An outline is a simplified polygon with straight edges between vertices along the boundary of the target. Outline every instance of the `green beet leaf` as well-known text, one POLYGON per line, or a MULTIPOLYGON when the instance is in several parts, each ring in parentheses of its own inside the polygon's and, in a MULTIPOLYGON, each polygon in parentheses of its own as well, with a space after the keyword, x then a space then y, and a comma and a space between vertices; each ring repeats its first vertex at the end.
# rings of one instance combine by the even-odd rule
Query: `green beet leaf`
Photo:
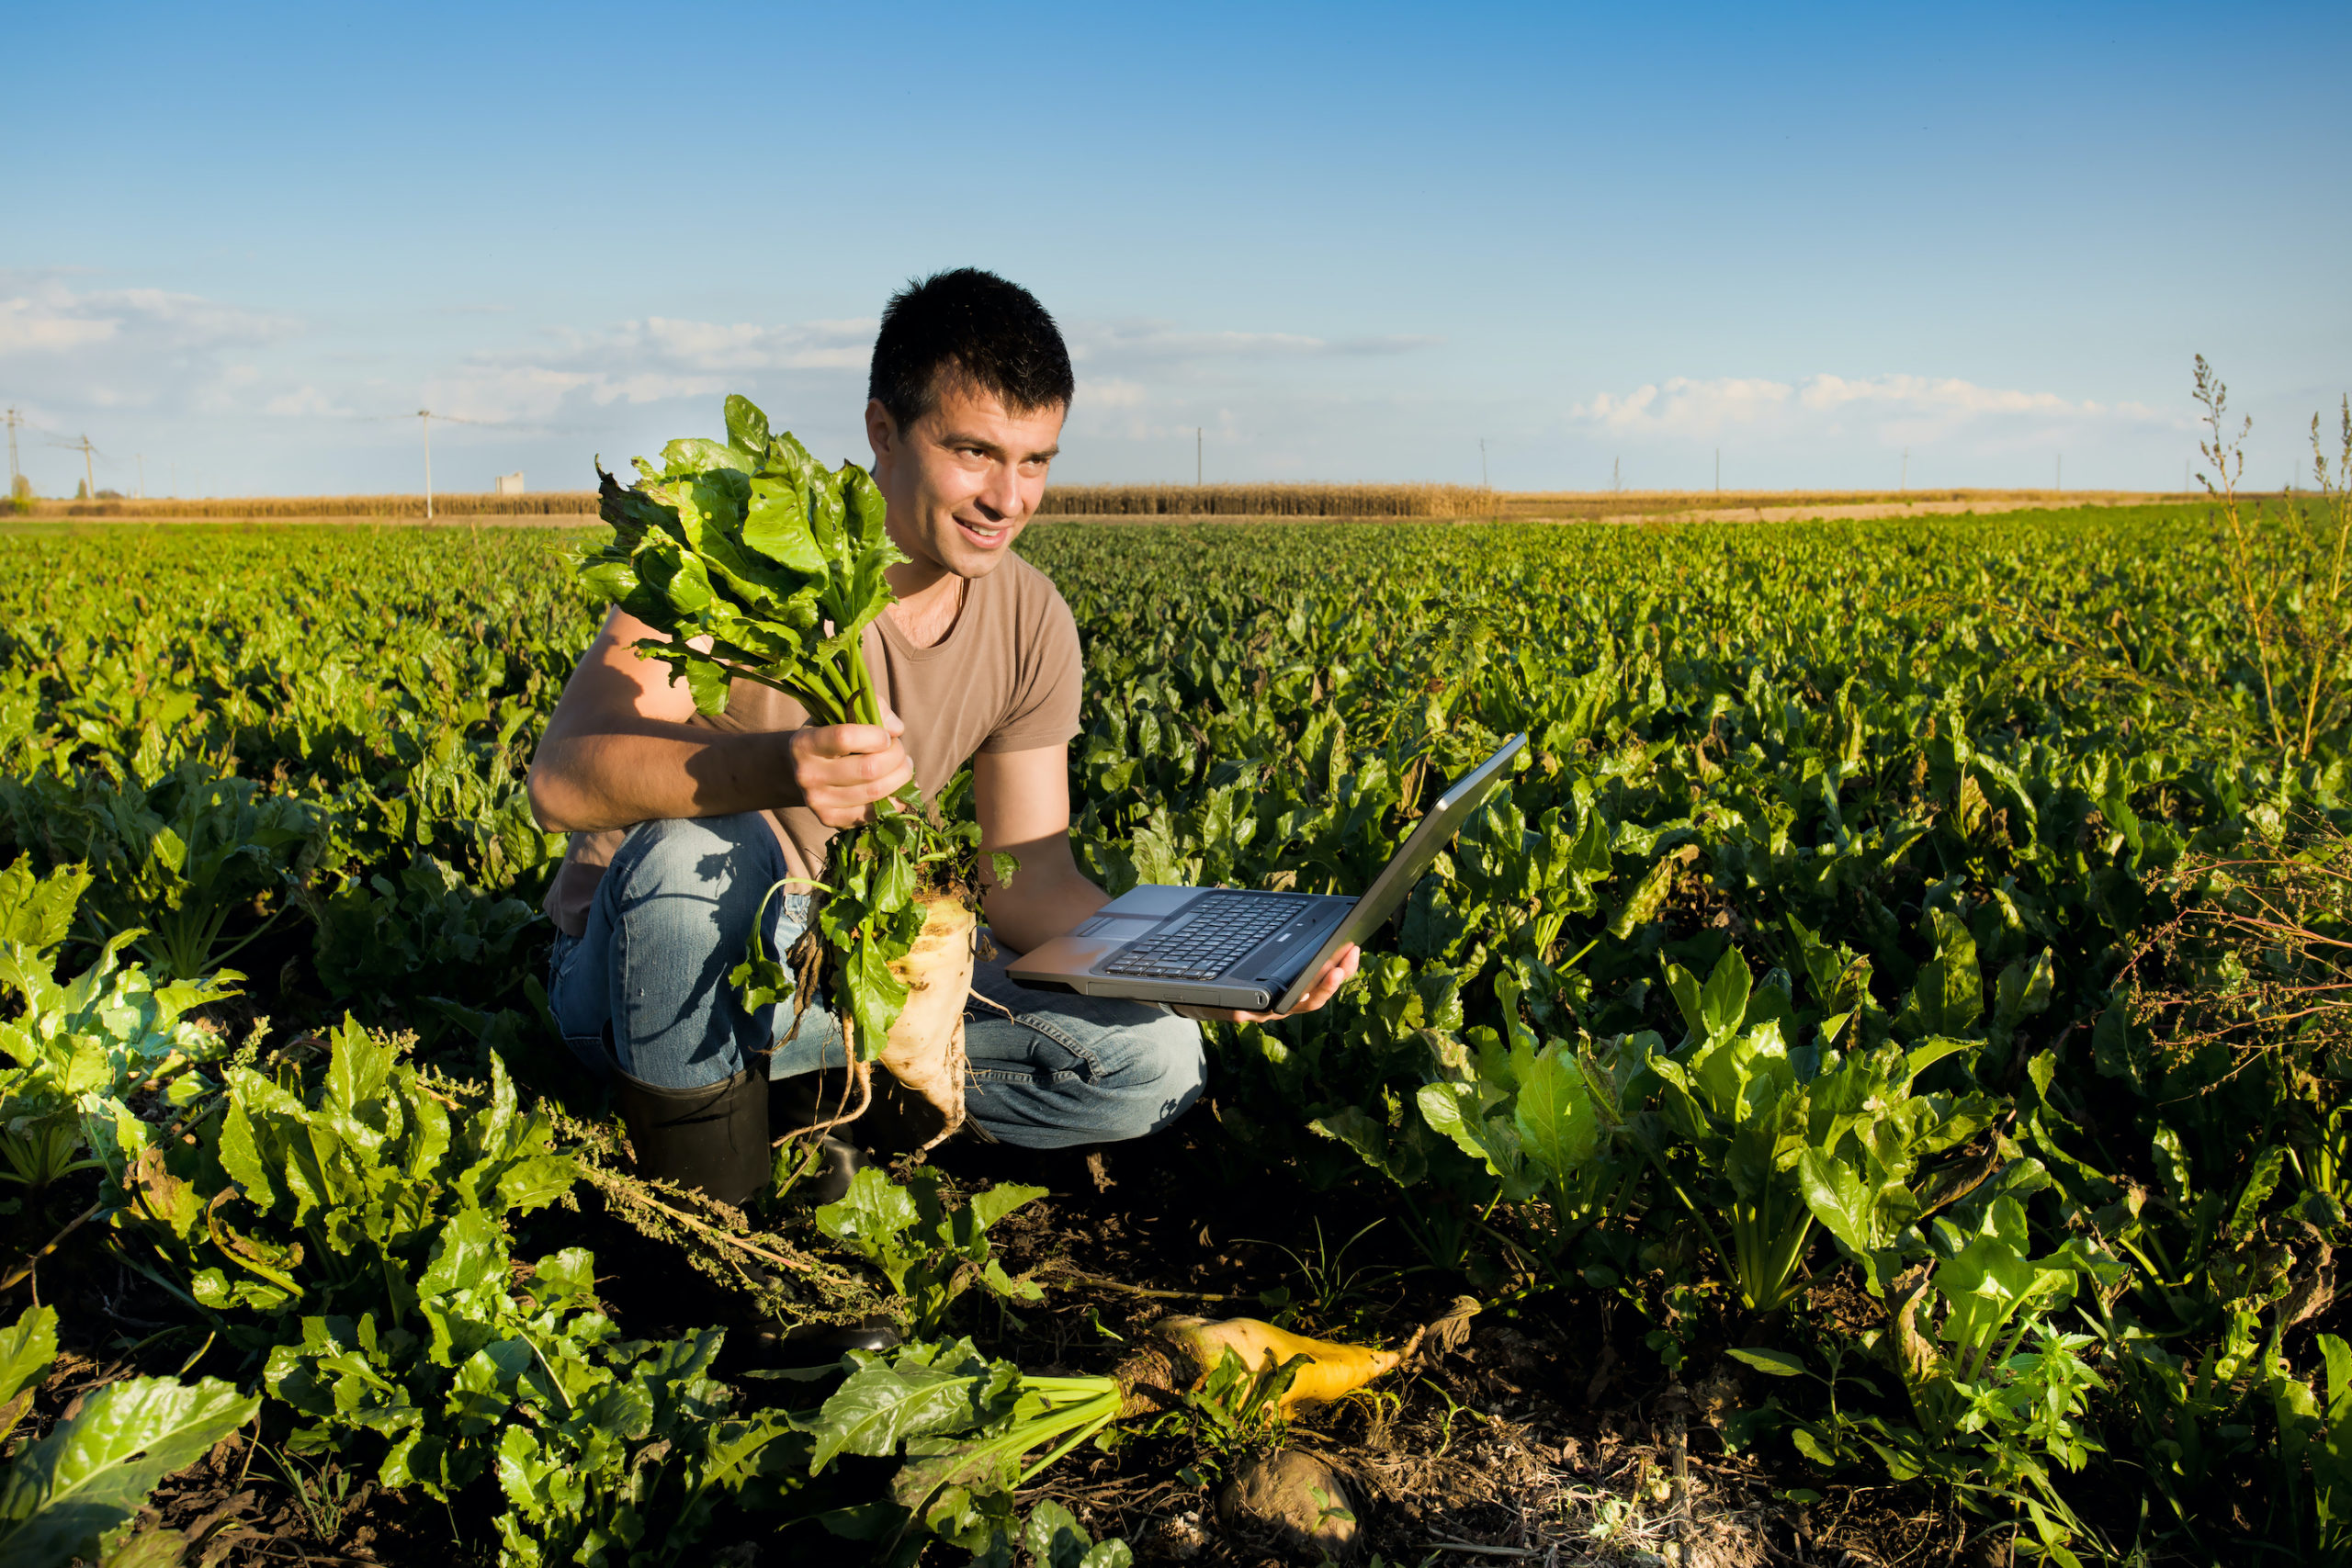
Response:
POLYGON ((1522 1150, 1554 1180, 1564 1179, 1592 1160, 1599 1145, 1601 1126, 1589 1090, 1572 1054, 1556 1043, 1539 1055, 1521 1074, 1513 1111, 1522 1150))
POLYGON ((0 1331, 0 1439, 5 1439, 29 1408, 34 1394, 57 1356, 56 1314, 53 1308, 36 1305, 24 1312, 16 1322, 0 1331))
POLYGON ((259 1397, 241 1394, 233 1385, 208 1379, 192 1385, 164 1378, 138 1378, 104 1386, 89 1395, 79 1413, 18 1454, 0 1485, 0 1560, 17 1568, 61 1568, 75 1556, 96 1557, 99 1537, 132 1516, 162 1477, 192 1463, 209 1449, 253 1417, 259 1397))
POLYGON ((868 1359, 828 1398, 810 1427, 816 1440, 808 1473, 817 1474, 839 1453, 886 1457, 910 1438, 965 1432, 1011 1409, 1019 1379, 1017 1370, 1005 1363, 990 1363, 967 1340, 957 1340, 927 1355, 900 1353, 894 1362, 868 1359))

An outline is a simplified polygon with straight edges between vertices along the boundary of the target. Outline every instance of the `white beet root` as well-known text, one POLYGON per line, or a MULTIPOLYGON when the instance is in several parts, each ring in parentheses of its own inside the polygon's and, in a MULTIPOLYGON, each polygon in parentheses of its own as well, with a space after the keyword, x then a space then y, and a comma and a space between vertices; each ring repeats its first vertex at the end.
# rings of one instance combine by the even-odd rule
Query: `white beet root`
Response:
MULTIPOLYGON (((859 1089, 854 1104, 815 1131, 858 1120, 880 1098, 887 1120, 899 1124, 924 1153, 962 1126, 967 1063, 964 1042, 963 1008, 971 989, 977 916, 958 899, 942 894, 923 900, 925 925, 909 953, 890 964, 891 973, 910 990, 878 1060, 889 1077, 877 1092, 867 1064, 854 1068, 859 1089)), ((844 1036, 854 1045, 854 1021, 842 1019, 844 1036)))

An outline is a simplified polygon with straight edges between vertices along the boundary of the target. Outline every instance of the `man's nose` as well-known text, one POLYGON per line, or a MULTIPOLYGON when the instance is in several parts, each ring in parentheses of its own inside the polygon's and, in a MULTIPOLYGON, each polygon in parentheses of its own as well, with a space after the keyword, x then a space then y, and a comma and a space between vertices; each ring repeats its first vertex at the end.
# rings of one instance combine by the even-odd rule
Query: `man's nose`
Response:
POLYGON ((1001 521, 1016 517, 1020 512, 1021 501, 1017 471, 1012 464, 993 464, 978 499, 980 505, 996 520, 1001 521))

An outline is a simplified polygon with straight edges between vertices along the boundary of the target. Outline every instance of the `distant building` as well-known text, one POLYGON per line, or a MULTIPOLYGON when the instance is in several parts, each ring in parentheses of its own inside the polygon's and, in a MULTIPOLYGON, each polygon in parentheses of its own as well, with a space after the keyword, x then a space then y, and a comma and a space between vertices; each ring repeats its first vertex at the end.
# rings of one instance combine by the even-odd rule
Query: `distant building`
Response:
POLYGON ((496 476, 494 481, 494 493, 501 496, 525 494, 525 473, 519 470, 512 473, 496 476))

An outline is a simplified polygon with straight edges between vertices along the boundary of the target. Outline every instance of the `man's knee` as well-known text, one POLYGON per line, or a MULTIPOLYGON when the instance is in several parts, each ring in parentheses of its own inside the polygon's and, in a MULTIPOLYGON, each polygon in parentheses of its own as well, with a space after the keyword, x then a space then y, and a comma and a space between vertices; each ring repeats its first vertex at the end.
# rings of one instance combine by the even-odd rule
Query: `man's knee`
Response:
POLYGON ((606 873, 606 882, 624 899, 666 895, 716 897, 760 876, 780 859, 772 833, 758 812, 716 818, 662 819, 638 824, 628 831, 606 873))
POLYGON ((1144 1136, 1168 1126, 1198 1100, 1205 1086, 1205 1061, 1200 1027, 1191 1021, 1161 1014, 1124 1030, 1122 1059, 1113 1077, 1114 1098, 1102 1136, 1106 1141, 1144 1136))
POLYGON ((627 964, 700 969, 723 949, 730 964, 748 938, 763 900, 784 869, 773 835, 757 813, 712 818, 657 820, 631 828, 609 868, 598 896, 606 905, 617 960, 627 964))

